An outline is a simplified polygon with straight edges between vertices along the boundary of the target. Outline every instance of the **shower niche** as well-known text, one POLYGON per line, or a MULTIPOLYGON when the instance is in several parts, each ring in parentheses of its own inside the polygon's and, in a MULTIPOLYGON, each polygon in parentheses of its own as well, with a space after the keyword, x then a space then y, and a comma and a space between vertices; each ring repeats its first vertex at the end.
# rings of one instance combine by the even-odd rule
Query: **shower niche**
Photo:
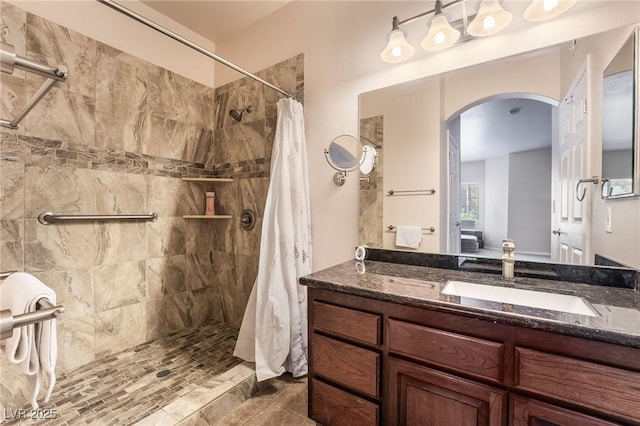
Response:
MULTIPOLYGON (((214 184, 222 184, 231 183, 235 181, 231 178, 224 178, 202 177, 183 177, 182 180, 185 181, 197 183, 214 184)), ((220 214, 208 215, 203 213, 199 214, 183 215, 182 217, 185 219, 231 219, 233 215, 220 214)))

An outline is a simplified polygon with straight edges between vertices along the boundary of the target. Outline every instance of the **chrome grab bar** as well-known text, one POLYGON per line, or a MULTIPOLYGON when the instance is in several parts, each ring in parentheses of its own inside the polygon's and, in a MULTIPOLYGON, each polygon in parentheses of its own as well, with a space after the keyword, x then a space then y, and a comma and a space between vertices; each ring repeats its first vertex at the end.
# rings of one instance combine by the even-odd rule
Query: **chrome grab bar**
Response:
POLYGON ((125 214, 111 215, 56 215, 51 212, 43 212, 38 216, 38 220, 41 224, 46 225, 58 222, 73 221, 124 221, 133 220, 156 221, 158 217, 158 214, 154 212, 142 215, 125 214))
POLYGON ((18 129, 20 123, 25 117, 48 92, 60 81, 64 82, 67 78, 68 71, 66 66, 60 65, 56 68, 36 62, 26 58, 16 55, 14 47, 5 43, 0 43, 0 71, 5 73, 12 74, 15 68, 20 69, 46 77, 47 79, 29 101, 23 107, 12 120, 0 119, 0 126, 15 130, 18 129))
MULTIPOLYGON (((435 230, 435 226, 434 228, 433 226, 428 228, 422 227, 421 229, 424 231, 434 232, 435 230)), ((389 225, 388 228, 387 226, 388 232, 393 232, 397 227, 393 225, 389 225)))

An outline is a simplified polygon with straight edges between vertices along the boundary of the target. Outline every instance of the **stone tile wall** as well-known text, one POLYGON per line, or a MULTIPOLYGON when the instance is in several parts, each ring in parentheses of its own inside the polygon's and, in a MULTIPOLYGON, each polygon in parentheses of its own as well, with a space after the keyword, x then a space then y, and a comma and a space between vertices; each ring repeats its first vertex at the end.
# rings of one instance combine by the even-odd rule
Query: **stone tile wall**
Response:
MULTIPOLYGON (((223 211, 238 218, 244 209, 252 209, 257 216, 256 227, 250 231, 241 230, 237 219, 231 222, 219 222, 214 225, 214 251, 212 255, 215 264, 223 273, 213 277, 220 292, 224 322, 240 327, 248 298, 257 275, 261 228, 269 182, 271 154, 275 133, 277 113, 275 104, 283 95, 246 77, 215 89, 215 112, 214 175, 229 176, 237 179, 233 184, 216 185, 216 197, 223 211), (240 123, 233 121, 229 114, 230 109, 244 108, 251 105, 252 113, 245 113, 240 123)), ((300 54, 257 73, 258 76, 293 94, 302 100, 304 87, 304 55, 300 54)), ((212 166, 209 160, 207 167, 212 166)))
POLYGON ((377 116, 373 117, 360 119, 360 135, 365 138, 362 142, 366 145, 368 139, 376 144, 377 157, 377 163, 373 172, 369 177, 369 180, 360 180, 359 203, 359 244, 381 249, 383 245, 383 233, 384 229, 383 220, 383 203, 384 199, 383 186, 383 116, 377 116))
MULTIPOLYGON (((262 100, 264 114, 259 121, 248 117, 237 128, 242 132, 213 136, 233 123, 216 126, 215 112, 227 108, 214 90, 2 2, 0 39, 15 46, 16 54, 52 65, 63 64, 70 70, 67 82, 57 84, 24 120, 18 131, 0 128, 0 271, 23 270, 34 274, 54 289, 66 310, 58 325, 58 371, 62 373, 165 334, 215 319, 238 326, 257 270, 260 224, 250 233, 240 233, 238 214, 243 206, 253 207, 261 218, 268 181, 270 148, 276 113, 267 114, 266 102, 276 104, 260 85, 248 89, 242 79, 225 89, 231 99, 249 93, 262 100), (157 222, 88 223, 40 225, 36 216, 45 211, 68 214, 106 214, 158 212, 157 222), (216 185, 218 212, 234 214, 233 220, 183 220, 182 215, 203 212, 206 185, 181 181, 182 175, 234 176, 240 179, 232 184, 216 185), (259 150, 254 145, 258 133, 259 150)), ((43 78, 17 70, 13 75, 1 74, 0 117, 10 120, 41 85, 43 78)), ((26 380, 1 354, 0 409, 21 406, 30 391, 26 380)), ((293 59, 264 72, 278 78, 295 68, 296 84, 301 80, 301 60, 293 59)))

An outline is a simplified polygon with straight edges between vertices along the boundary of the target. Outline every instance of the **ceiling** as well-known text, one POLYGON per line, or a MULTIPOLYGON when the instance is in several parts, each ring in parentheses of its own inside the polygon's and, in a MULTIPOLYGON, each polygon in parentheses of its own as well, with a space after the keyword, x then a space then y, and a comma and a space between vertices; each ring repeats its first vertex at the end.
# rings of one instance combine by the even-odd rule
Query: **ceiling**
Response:
POLYGON ((142 0, 142 2, 159 12, 213 42, 218 43, 241 32, 256 22, 287 4, 292 0, 286 0, 273 1, 269 0, 249 1, 240 0, 230 1, 208 0, 142 0))
POLYGON ((485 102, 471 108, 461 114, 460 127, 460 149, 461 161, 477 161, 518 152, 546 148, 550 148, 552 144, 552 117, 553 107, 547 103, 530 99, 516 98, 496 99, 485 102))

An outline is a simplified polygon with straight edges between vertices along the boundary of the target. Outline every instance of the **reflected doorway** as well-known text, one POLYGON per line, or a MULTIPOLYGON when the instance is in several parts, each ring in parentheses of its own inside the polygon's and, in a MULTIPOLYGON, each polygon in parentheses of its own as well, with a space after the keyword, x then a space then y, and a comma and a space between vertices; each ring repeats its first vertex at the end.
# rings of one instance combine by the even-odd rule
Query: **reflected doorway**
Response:
POLYGON ((449 166, 450 199, 457 199, 458 203, 450 203, 449 222, 460 229, 458 235, 450 231, 450 239, 459 237, 459 241, 449 241, 449 252, 494 258, 502 256, 502 240, 506 238, 514 239, 517 259, 547 262, 552 261, 552 239, 553 191, 557 181, 557 173, 553 168, 552 152, 557 143, 556 119, 557 115, 557 102, 534 95, 514 94, 486 99, 468 106, 447 121, 449 135, 457 142, 459 162, 457 167, 449 166), (459 205, 453 210, 454 204, 459 205))

